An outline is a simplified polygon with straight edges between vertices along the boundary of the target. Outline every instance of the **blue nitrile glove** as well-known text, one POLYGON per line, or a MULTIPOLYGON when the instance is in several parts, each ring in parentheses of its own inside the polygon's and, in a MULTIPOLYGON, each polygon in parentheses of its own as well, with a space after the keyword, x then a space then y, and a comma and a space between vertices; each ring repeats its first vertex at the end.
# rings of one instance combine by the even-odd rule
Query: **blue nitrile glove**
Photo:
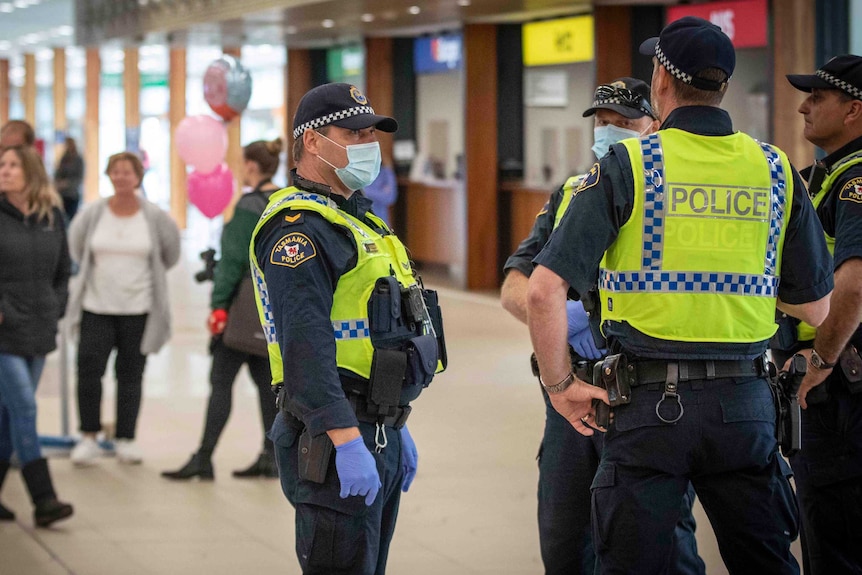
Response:
POLYGON ((365 496, 365 502, 367 506, 372 505, 382 484, 380 480, 375 460, 373 456, 365 445, 362 437, 358 437, 336 447, 336 456, 335 460, 337 473, 341 484, 340 497, 345 499, 349 496, 365 496))
POLYGON ((595 360, 602 358, 607 353, 606 349, 599 350, 596 345, 591 331, 588 327, 573 335, 570 335, 568 339, 569 343, 578 355, 586 359, 595 360))
POLYGON ((401 452, 401 464, 404 471, 404 476, 402 484, 402 491, 407 492, 415 476, 418 465, 418 452, 415 443, 410 434, 407 427, 405 426, 401 428, 401 437, 402 441, 401 452))
POLYGON ((567 300, 566 306, 568 325, 568 338, 572 338, 576 334, 589 326, 589 317, 586 312, 581 301, 567 300))

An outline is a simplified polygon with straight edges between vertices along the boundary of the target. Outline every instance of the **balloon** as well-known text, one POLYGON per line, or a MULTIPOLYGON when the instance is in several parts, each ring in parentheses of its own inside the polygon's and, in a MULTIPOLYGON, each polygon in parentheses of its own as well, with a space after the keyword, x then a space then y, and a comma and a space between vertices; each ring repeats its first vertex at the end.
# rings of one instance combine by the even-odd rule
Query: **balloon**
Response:
POLYGON ((185 163, 192 166, 201 173, 212 172, 224 159, 228 145, 226 130, 221 122, 211 116, 203 115, 185 117, 179 124, 175 132, 175 137, 178 154, 185 163))
POLYGON ((207 218, 213 218, 220 214, 229 204, 232 198, 234 190, 234 183, 232 174, 226 164, 221 163, 211 173, 203 173, 199 171, 194 171, 188 176, 187 183, 189 201, 201 211, 207 218))
POLYGON ((212 109, 226 121, 229 121, 243 112, 247 106, 251 96, 252 82, 250 74, 237 59, 229 55, 224 55, 208 66, 203 78, 204 98, 212 109))

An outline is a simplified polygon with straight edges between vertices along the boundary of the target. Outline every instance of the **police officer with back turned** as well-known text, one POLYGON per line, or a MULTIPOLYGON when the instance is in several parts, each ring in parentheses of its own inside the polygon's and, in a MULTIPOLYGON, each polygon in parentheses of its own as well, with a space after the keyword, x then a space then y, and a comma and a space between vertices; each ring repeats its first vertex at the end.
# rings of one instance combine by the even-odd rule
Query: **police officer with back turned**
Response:
MULTIPOLYGON (((862 56, 844 55, 832 59, 811 75, 789 75, 788 79, 793 86, 809 94, 798 110, 805 117, 804 134, 806 139, 828 153, 809 172, 809 192, 825 232, 827 245, 834 257, 834 288, 829 315, 816 330, 803 323, 798 326, 799 352, 808 358, 808 369, 799 391, 799 400, 802 408, 802 450, 790 460, 794 471, 802 522, 802 543, 804 567, 807 574, 862 573, 862 430, 862 326, 862 155, 862 56)), ((772 350, 777 360, 781 352, 772 350)))
POLYGON ((528 322, 544 385, 556 410, 584 435, 607 429, 602 458, 592 486, 593 538, 602 573, 662 573, 666 568, 683 495, 690 480, 709 517, 729 573, 799 573, 789 547, 798 531, 796 503, 775 435, 776 416, 763 356, 774 330, 775 307, 818 326, 827 315, 832 284, 831 263, 817 218, 800 179, 782 151, 733 130, 729 114, 718 108, 735 65, 734 47, 721 29, 703 19, 687 17, 665 26, 659 37, 645 41, 640 51, 653 57, 652 105, 663 125, 656 134, 617 143, 584 180, 554 235, 536 259, 528 290, 528 322), (578 298, 598 281, 602 330, 611 352, 590 386, 573 375, 566 345, 565 300, 569 291, 578 298), (595 424, 610 403, 611 414, 605 427, 595 424))
POLYGON ((304 574, 384 574, 402 491, 407 491, 417 471, 417 450, 405 424, 411 409, 410 404, 445 364, 442 323, 434 292, 422 289, 403 246, 359 191, 375 179, 382 163, 375 129, 393 133, 398 128, 394 119, 375 114, 365 96, 354 86, 335 82, 311 89, 300 101, 293 122, 295 172, 292 186, 274 193, 253 234, 250 254, 261 320, 267 338, 273 382, 278 389, 281 412, 270 431, 284 494, 296 510, 296 552, 304 574))

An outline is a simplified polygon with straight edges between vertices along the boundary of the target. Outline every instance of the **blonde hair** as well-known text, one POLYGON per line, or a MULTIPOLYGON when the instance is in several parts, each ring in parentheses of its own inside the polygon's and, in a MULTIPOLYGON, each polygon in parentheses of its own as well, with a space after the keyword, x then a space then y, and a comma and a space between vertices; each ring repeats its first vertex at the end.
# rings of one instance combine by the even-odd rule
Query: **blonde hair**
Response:
POLYGON ((127 151, 117 153, 109 157, 107 166, 105 170, 105 175, 108 175, 112 168, 120 161, 126 161, 130 162, 135 173, 138 179, 138 186, 142 183, 144 172, 143 164, 137 154, 127 151))
POLYGON ((52 188, 41 158, 36 150, 29 146, 14 146, 3 149, 0 153, 0 158, 8 153, 15 153, 21 163, 25 181, 25 192, 28 208, 38 214, 39 219, 46 219, 53 224, 54 212, 53 208, 59 208, 61 204, 59 195, 52 188))

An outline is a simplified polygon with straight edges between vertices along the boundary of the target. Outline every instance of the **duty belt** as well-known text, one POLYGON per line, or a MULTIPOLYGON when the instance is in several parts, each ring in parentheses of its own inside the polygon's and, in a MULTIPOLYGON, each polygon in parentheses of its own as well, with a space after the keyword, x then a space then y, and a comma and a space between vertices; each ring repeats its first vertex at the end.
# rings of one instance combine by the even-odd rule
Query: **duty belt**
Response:
POLYGON ((348 393, 347 397, 351 406, 354 410, 359 421, 369 423, 380 423, 385 426, 389 426, 398 429, 404 426, 412 410, 409 405, 391 407, 384 413, 377 413, 377 409, 372 405, 368 403, 364 397, 356 394, 348 393))
POLYGON ((678 381, 707 380, 723 378, 758 377, 767 373, 764 360, 761 356, 752 360, 656 360, 636 361, 629 365, 635 377, 631 379, 631 386, 638 386, 668 382, 669 369, 673 372, 675 364, 678 369, 678 381))

